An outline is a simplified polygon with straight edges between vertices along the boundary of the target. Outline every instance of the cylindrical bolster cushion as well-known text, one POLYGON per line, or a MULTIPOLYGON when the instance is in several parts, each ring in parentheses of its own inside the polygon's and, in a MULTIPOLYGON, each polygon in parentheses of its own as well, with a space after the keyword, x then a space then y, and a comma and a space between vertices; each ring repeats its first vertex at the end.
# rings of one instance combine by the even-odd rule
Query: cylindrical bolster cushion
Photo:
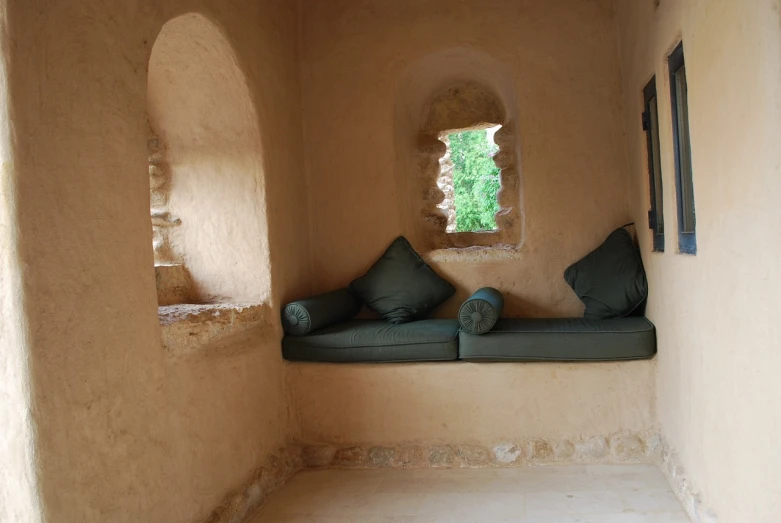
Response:
POLYGON ((342 289, 296 301, 286 305, 282 311, 282 323, 285 333, 300 336, 305 335, 314 330, 342 321, 350 319, 356 315, 360 308, 360 303, 354 295, 347 289, 342 289))
POLYGON ((496 288, 486 287, 478 290, 462 304, 459 310, 458 317, 461 327, 465 331, 474 334, 482 334, 489 331, 497 321, 501 315, 504 303, 503 295, 496 288))

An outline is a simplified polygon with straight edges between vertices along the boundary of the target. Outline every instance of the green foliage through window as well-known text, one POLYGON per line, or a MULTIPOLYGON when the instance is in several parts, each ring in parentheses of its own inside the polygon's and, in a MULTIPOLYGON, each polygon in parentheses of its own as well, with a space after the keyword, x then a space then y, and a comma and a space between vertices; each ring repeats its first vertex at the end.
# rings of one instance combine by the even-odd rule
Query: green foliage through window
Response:
POLYGON ((448 135, 453 166, 454 203, 456 214, 456 232, 488 231, 497 229, 495 215, 499 210, 497 195, 500 185, 500 169, 496 167, 492 158, 498 151, 498 147, 489 136, 486 129, 453 133, 448 135))

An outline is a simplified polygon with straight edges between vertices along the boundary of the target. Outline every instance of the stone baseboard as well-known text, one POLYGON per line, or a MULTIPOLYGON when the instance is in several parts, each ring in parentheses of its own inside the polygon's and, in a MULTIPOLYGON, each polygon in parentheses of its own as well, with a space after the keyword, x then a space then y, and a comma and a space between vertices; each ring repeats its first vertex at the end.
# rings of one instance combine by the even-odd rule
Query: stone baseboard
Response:
POLYGON ((714 513, 705 507, 698 492, 688 479, 678 456, 671 448, 666 440, 662 439, 660 444, 659 465, 662 471, 665 475, 674 493, 681 503, 690 519, 695 523, 718 523, 718 519, 714 513))
POLYGON ((577 439, 536 439, 525 441, 500 442, 491 446, 450 444, 385 446, 363 445, 340 446, 324 444, 302 444, 302 457, 305 468, 471 468, 532 466, 549 464, 602 463, 655 463, 659 462, 660 440, 658 435, 622 432, 604 436, 595 436, 577 439))
POLYGON ((250 478, 246 480, 240 488, 226 496, 221 505, 215 509, 206 521, 208 523, 240 523, 248 519, 268 500, 269 496, 278 490, 294 475, 303 467, 300 447, 294 446, 289 446, 280 449, 267 457, 263 465, 254 471, 250 478))
POLYGON ((594 436, 576 439, 536 439, 519 442, 504 442, 491 446, 447 444, 425 445, 398 445, 394 446, 305 444, 285 447, 270 455, 241 487, 227 496, 222 503, 207 519, 206 523, 240 523, 247 520, 278 490, 294 475, 303 468, 317 469, 440 468, 478 468, 540 466, 554 464, 584 464, 645 463, 658 464, 693 523, 719 523, 716 515, 705 507, 699 494, 689 481, 677 455, 658 434, 621 432, 605 436, 594 436))

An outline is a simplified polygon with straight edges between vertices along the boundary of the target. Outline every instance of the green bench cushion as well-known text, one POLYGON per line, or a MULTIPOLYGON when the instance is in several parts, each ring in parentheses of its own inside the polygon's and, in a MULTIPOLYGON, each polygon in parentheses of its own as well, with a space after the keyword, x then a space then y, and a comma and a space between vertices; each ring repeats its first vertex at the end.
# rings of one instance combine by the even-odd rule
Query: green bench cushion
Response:
POLYGON ((461 331, 459 335, 459 359, 470 361, 608 361, 652 358, 656 351, 656 338, 654 325, 643 316, 600 320, 590 320, 582 318, 562 319, 500 319, 492 330, 484 334, 476 335, 461 331))
POLYGON ((450 361, 458 359, 458 341, 459 321, 454 319, 433 319, 400 324, 390 324, 383 320, 352 320, 314 331, 304 336, 285 336, 282 341, 282 351, 285 359, 296 361, 331 362, 405 362, 428 361, 450 361))

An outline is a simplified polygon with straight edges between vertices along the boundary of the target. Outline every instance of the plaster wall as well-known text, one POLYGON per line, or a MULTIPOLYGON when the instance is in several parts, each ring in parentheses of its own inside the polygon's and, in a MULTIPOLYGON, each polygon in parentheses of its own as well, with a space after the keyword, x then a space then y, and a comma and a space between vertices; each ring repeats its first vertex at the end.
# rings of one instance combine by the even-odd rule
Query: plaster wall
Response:
MULTIPOLYGON (((481 286, 492 285, 505 292, 507 316, 580 316, 583 307, 561 277, 565 268, 601 243, 613 229, 630 221, 620 78, 612 4, 599 1, 403 1, 340 0, 332 2, 303 1, 302 17, 302 80, 314 285, 317 292, 338 288, 366 271, 396 235, 405 234, 441 274, 456 285, 458 293, 436 312, 452 318, 463 298, 481 286), (478 82, 495 95, 515 138, 520 189, 513 204, 521 210, 521 244, 509 249, 427 250, 427 240, 419 236, 415 211, 425 199, 408 176, 417 159, 410 156, 429 99, 454 82, 478 82)), ((431 444, 439 442, 493 445, 507 438, 579 438, 627 430, 640 432, 654 430, 654 361, 604 365, 471 364, 352 366, 290 364, 289 385, 303 442, 330 444, 431 444)))
MULTIPOLYGON (((153 265, 147 156, 147 67, 156 37, 167 20, 195 11, 210 20, 230 46, 238 68, 243 72, 255 111, 265 183, 271 289, 266 294, 266 310, 309 290, 308 233, 298 222, 307 216, 299 204, 304 185, 300 121, 290 116, 300 114, 295 5, 287 1, 202 0, 118 2, 24 0, 6 3, 9 109, 15 132, 13 176, 3 175, 3 221, 12 210, 16 230, 3 227, 3 264, 3 341, 16 349, 2 356, 3 371, 20 370, 25 346, 30 369, 29 391, 15 389, 14 394, 31 398, 35 439, 37 483, 46 520, 61 522, 188 522, 205 520, 226 494, 244 485, 267 456, 286 442, 289 430, 277 314, 269 312, 268 327, 184 358, 170 359, 162 348, 153 265), (5 288, 6 274, 18 279, 10 292, 5 288), (5 328, 8 308, 16 311, 15 319, 5 328), (23 302, 26 330, 19 317, 19 302, 23 302)), ((248 235, 259 228, 257 223, 237 222, 235 226, 248 235)), ((13 521, 36 521, 32 515, 13 521)))
POLYGON ((662 1, 657 9, 652 2, 616 2, 623 78, 631 188, 635 220, 641 224, 649 207, 649 195, 645 139, 640 123, 643 87, 655 73, 658 93, 666 226, 666 253, 651 253, 650 229, 638 229, 651 290, 647 313, 657 327, 659 336, 657 407, 662 434, 678 457, 691 491, 700 497, 700 504, 721 523, 777 521, 781 503, 781 455, 776 436, 781 428, 781 385, 776 374, 781 362, 781 327, 777 319, 777 303, 781 285, 775 276, 781 256, 775 242, 781 220, 778 198, 781 193, 781 14, 778 0, 735 2, 727 0, 662 1), (698 249, 697 256, 677 254, 677 222, 667 57, 682 38, 686 62, 698 249))
MULTIPOLYGON (((10 57, 6 51, 0 57, 0 164, 2 168, 0 175, 0 522, 20 521, 41 522, 41 518, 34 458, 35 450, 32 411, 32 392, 29 386, 30 371, 22 295, 22 265, 18 253, 17 203, 15 197, 17 181, 14 162, 13 135, 8 88, 8 72, 10 57)), ((0 49, 8 50, 9 36, 7 29, 7 1, 0 3, 0 49)))

